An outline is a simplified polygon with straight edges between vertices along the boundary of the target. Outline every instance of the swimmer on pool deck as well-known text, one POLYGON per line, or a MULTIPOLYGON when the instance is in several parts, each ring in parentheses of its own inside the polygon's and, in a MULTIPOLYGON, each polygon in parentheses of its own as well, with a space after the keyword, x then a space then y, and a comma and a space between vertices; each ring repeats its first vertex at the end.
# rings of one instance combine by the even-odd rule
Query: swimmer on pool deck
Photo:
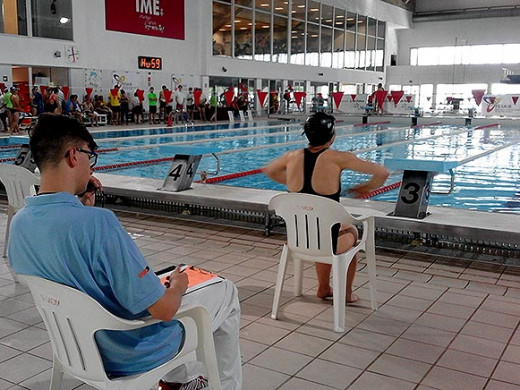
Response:
MULTIPOLYGON (((307 118, 304 127, 304 132, 309 142, 308 148, 287 152, 282 156, 268 164, 265 168, 264 173, 273 180, 286 185, 288 191, 317 195, 332 199, 339 202, 341 190, 341 174, 343 170, 350 170, 371 175, 369 180, 350 189, 351 192, 357 195, 362 195, 382 186, 389 175, 388 170, 380 165, 360 159, 352 153, 330 149, 335 139, 335 118, 328 114, 319 112, 307 118)), ((337 242, 333 242, 334 253, 342 253, 348 250, 357 242, 358 236, 357 229, 351 225, 343 225, 337 229, 337 242)), ((317 297, 324 299, 332 297, 332 290, 330 283, 331 264, 315 263, 318 282, 317 297)), ((351 292, 356 269, 357 259, 357 254, 350 265, 347 275, 347 290, 346 295, 347 303, 352 303, 360 299, 351 292)))

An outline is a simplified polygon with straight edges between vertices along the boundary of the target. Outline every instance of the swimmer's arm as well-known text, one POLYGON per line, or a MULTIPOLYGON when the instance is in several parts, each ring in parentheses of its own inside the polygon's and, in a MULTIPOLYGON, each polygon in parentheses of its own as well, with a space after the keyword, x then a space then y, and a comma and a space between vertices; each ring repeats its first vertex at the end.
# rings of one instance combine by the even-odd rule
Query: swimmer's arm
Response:
POLYGON ((286 177, 287 169, 287 154, 284 154, 283 156, 269 163, 264 169, 264 173, 271 179, 277 182, 282 184, 286 184, 287 180, 287 175, 286 177))
POLYGON ((381 187, 385 182, 389 175, 389 171, 384 166, 368 161, 360 159, 352 153, 344 152, 340 152, 341 155, 340 162, 342 169, 348 169, 373 176, 367 181, 351 188, 349 191, 356 193, 358 195, 362 195, 368 193, 368 192, 381 187))

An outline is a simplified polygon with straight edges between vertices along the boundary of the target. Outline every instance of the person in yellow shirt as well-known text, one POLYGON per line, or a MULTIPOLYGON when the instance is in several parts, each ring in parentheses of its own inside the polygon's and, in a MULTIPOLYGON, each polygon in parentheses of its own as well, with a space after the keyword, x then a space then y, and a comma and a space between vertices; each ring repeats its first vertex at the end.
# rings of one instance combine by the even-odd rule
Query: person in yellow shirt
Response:
POLYGON ((116 84, 113 89, 110 90, 108 97, 113 114, 112 120, 112 124, 116 125, 120 125, 121 123, 121 110, 120 103, 121 95, 118 84, 117 86, 116 84))

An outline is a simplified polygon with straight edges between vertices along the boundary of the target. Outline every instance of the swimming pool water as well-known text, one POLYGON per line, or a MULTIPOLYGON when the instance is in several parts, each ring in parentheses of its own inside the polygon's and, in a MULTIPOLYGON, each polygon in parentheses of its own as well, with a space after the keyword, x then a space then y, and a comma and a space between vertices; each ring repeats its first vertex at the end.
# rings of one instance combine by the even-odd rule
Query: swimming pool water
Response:
MULTIPOLYGON (((425 159, 467 161, 455 169, 455 189, 451 195, 431 195, 430 205, 502 212, 520 213, 520 130, 492 128, 478 129, 445 126, 416 128, 400 127, 354 127, 337 125, 337 138, 332 148, 353 151, 361 158, 381 163, 387 158, 425 159), (509 146, 493 152, 497 147, 509 146)), ((98 166, 172 157, 176 146, 218 147, 222 170, 218 176, 260 168, 287 151, 305 147, 306 141, 300 124, 293 123, 265 122, 261 123, 243 123, 231 125, 213 125, 190 127, 99 132, 94 134, 101 150, 114 148, 119 150, 100 154, 98 166)), ((112 171, 116 174, 164 179, 171 162, 165 162, 112 171)), ((284 190, 283 186, 273 182, 262 174, 256 174, 218 183, 225 185, 284 190)), ((364 175, 345 171, 342 176, 343 196, 349 196, 347 189, 368 178, 364 175)), ((436 175, 433 190, 445 190, 449 187, 450 175, 436 175)), ((216 165, 213 156, 204 156, 198 170, 214 171, 216 165)), ((395 201, 399 190, 394 190, 372 198, 376 200, 395 201)), ((393 173, 386 184, 394 183, 401 179, 401 173, 393 173)), ((16 151, 0 151, 2 158, 16 155, 16 151)))

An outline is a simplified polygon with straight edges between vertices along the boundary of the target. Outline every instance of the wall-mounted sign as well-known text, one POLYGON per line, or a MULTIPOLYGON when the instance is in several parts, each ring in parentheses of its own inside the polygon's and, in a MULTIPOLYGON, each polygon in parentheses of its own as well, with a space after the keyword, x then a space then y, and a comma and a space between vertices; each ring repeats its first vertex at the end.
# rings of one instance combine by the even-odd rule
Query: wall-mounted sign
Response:
POLYGON ((152 36, 185 40, 185 9, 184 0, 137 0, 133 1, 123 0, 105 0, 106 22, 106 30, 138 34, 152 36))
POLYGON ((162 68, 162 58, 158 57, 140 56, 138 56, 138 68, 140 69, 157 70, 161 70, 162 68))

